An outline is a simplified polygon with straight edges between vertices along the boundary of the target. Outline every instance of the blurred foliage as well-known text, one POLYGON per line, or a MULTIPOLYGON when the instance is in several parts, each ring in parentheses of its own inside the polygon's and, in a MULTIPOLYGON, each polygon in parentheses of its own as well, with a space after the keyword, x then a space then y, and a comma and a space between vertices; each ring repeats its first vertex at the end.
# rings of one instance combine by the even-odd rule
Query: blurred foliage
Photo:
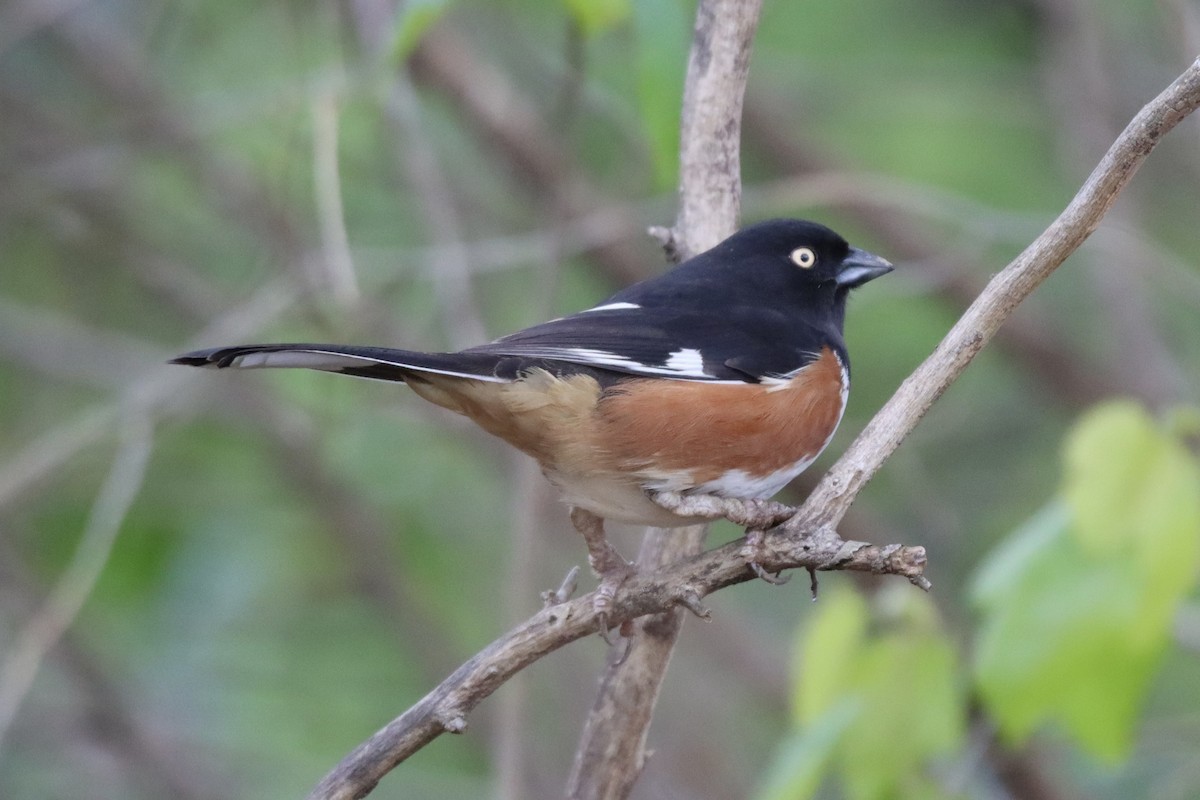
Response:
MULTIPOLYGON (((28 625, 80 545, 127 414, 155 423, 151 466, 85 608, 46 658, 0 745, 0 798, 298 797, 353 746, 413 702, 493 636, 528 615, 584 551, 561 509, 523 460, 399 388, 314 374, 209 374, 162 365, 184 349, 250 340, 333 340, 445 349, 473 328, 494 335, 591 304, 624 282, 664 268, 646 227, 673 219, 679 103, 694 6, 681 0, 221 2, 19 0, 0 6, 0 683, 28 625), (351 264, 357 293, 346 291, 335 265, 351 264)), ((816 607, 798 590, 742 585, 713 597, 714 624, 686 627, 650 737, 654 753, 634 797, 780 797, 1030 797, 1191 799, 1200 794, 1200 602, 1196 589, 1196 412, 1199 382, 1198 123, 1190 121, 1164 140, 1095 236, 1031 299, 874 480, 845 523, 847 537, 928 546, 934 594, 830 573, 816 607), (798 626, 800 676, 785 674, 798 626), (1097 406, 1117 394, 1137 403, 1097 406)), ((1080 3, 1040 0, 796 3, 767 1, 755 44, 744 134, 745 217, 811 216, 900 265, 854 298, 846 328, 856 382, 842 430, 813 472, 828 464, 935 343, 984 281, 1029 242, 1067 201, 1126 120, 1200 52, 1200 12, 1183 0, 1080 3)), ((382 783, 373 797, 559 796, 603 653, 585 641, 530 670, 481 707, 467 736, 439 740, 382 783), (516 762, 500 744, 519 735, 516 762)), ((635 552, 637 532, 618 531, 621 550, 635 552)))
POLYGON ((947 757, 964 747, 969 698, 974 694, 1006 744, 1023 745, 1048 722, 1056 722, 1082 749, 1111 764, 1126 759, 1137 735, 1148 686, 1171 645, 1174 621, 1182 600, 1195 591, 1200 569, 1200 467, 1175 434, 1156 425, 1137 404, 1116 401, 1089 411, 1067 437, 1063 494, 1000 544, 974 578, 973 596, 982 616, 975 633, 973 673, 968 675, 954 643, 941 630, 929 600, 892 584, 877 594, 874 614, 862 596, 843 590, 827 598, 796 642, 793 710, 799 731, 784 741, 760 796, 761 800, 813 798, 833 766, 849 799, 959 796, 930 775, 946 771, 947 757))
POLYGON ((794 715, 803 727, 782 752, 763 799, 812 797, 819 785, 817 764, 835 765, 847 797, 856 800, 882 800, 895 797, 947 797, 923 772, 928 760, 951 753, 962 744, 967 717, 954 646, 941 630, 931 601, 902 587, 891 587, 877 599, 884 608, 877 631, 872 631, 871 613, 863 597, 843 589, 826 598, 798 645, 796 663, 803 666, 794 677, 794 715))
POLYGON ((1174 622, 1180 602, 1194 591, 1200 566, 1200 468, 1181 442, 1158 428, 1137 405, 1122 402, 1092 410, 1069 435, 1065 456, 1066 474, 1061 498, 1003 544, 975 579, 975 598, 986 614, 978 634, 976 671, 982 698, 1005 736, 1022 741, 1046 720, 1057 720, 1084 748, 1109 761, 1125 757, 1134 741, 1135 725, 1148 684, 1171 642, 1174 622))

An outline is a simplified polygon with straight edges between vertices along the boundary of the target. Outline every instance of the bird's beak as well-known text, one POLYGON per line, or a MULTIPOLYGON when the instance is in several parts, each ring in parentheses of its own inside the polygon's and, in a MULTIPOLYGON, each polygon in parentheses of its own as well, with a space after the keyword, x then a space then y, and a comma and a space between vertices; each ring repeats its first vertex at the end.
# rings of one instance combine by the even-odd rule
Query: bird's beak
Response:
POLYGON ((842 263, 836 276, 836 283, 842 287, 853 288, 893 271, 894 267, 890 262, 881 257, 860 249, 852 247, 849 253, 842 263))

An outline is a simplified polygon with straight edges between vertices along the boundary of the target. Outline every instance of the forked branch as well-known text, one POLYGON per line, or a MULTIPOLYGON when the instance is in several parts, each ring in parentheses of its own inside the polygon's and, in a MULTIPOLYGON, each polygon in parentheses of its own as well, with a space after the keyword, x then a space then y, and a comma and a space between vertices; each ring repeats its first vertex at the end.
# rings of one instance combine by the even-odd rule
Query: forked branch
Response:
MULTIPOLYGON (((1029 247, 993 279, 929 357, 907 379, 815 489, 793 518, 769 533, 757 554, 760 564, 771 571, 787 569, 856 570, 902 575, 923 585, 924 548, 885 546, 842 540, 834 530, 857 495, 938 398, 961 373, 1014 309, 1087 238, 1164 134, 1200 106, 1200 63, 1199 59, 1136 116, 1117 139, 1067 208, 1029 247)), ((386 773, 443 732, 463 733, 469 712, 511 676, 543 656, 596 630, 591 594, 540 611, 469 660, 419 702, 349 754, 312 792, 310 800, 361 798, 371 791, 386 773)), ((704 596, 723 587, 754 579, 743 554, 744 540, 739 540, 663 569, 628 580, 616 595, 609 615, 612 625, 681 605, 697 611, 704 596)))

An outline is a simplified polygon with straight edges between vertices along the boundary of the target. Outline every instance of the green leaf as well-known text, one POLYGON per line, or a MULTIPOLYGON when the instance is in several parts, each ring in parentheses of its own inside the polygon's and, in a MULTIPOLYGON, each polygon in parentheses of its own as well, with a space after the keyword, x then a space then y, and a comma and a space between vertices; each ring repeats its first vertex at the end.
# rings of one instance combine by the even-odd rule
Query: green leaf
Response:
POLYGON ((980 695, 1007 740, 1022 742, 1047 721, 1059 721, 1086 749, 1103 758, 1117 758, 1129 745, 1133 716, 1132 698, 1141 696, 1150 675, 1145 653, 1132 650, 1124 633, 1137 624, 1136 590, 1119 563, 1099 561, 1085 552, 1065 529, 1040 552, 1040 557, 993 606, 977 634, 975 675, 980 695))
POLYGON ((898 787, 912 783, 927 767, 927 760, 958 748, 965 728, 965 705, 955 648, 942 632, 935 610, 927 597, 905 586, 880 593, 875 597, 882 634, 870 635, 871 611, 859 594, 843 588, 826 595, 803 637, 799 637, 796 662, 802 667, 796 676, 793 692, 797 719, 806 726, 777 757, 764 798, 807 797, 815 791, 829 763, 835 763, 848 797, 863 800, 893 797, 898 787), (836 747, 828 738, 837 737, 836 747))
POLYGON ((1052 503, 999 549, 974 578, 973 597, 985 613, 976 642, 975 674, 981 696, 1006 738, 1021 742, 1046 722, 1057 722, 1094 756, 1114 762, 1128 754, 1142 700, 1170 638, 1171 621, 1179 602, 1194 584, 1200 552, 1200 469, 1182 446, 1163 432, 1140 408, 1128 403, 1113 403, 1087 413, 1067 439, 1063 501, 1052 503))
POLYGON ((793 679, 793 707, 796 718, 802 723, 814 724, 827 713, 845 693, 866 634, 869 612, 866 604, 858 593, 841 586, 824 595, 805 635, 796 639, 797 648, 792 662, 796 669, 793 679))
POLYGON ((1129 402, 1107 404, 1086 415, 1068 440, 1065 494, 1075 521, 1073 528, 1086 548, 1101 547, 1128 563, 1142 589, 1138 602, 1142 618, 1133 635, 1141 634, 1152 640, 1164 634, 1179 598, 1194 584, 1200 555, 1200 469, 1183 446, 1158 426, 1141 408, 1129 402))
POLYGON ((769 768, 762 787, 754 796, 759 800, 803 800, 813 795, 819 787, 841 737, 861 711, 861 703, 850 699, 842 699, 830 707, 809 726, 785 739, 769 768))
POLYGON ((1137 525, 1139 508, 1136 500, 1144 488, 1153 463, 1158 458, 1163 439, 1144 410, 1131 401, 1103 405, 1087 413, 1067 438, 1065 450, 1066 472, 1063 492, 1076 524, 1075 530, 1085 547, 1095 550, 1119 548, 1137 525))
POLYGON ((1043 557, 1042 553, 1060 537, 1070 523, 1070 509, 1062 502, 1051 502, 998 546, 981 566, 972 583, 972 597, 982 607, 994 607, 1005 602, 1010 593, 1019 586, 1024 576, 1043 557))
POLYGON ((640 0, 633 6, 633 20, 637 44, 635 62, 639 108, 650 149, 656 188, 666 190, 674 185, 678 167, 679 112, 683 89, 688 50, 691 40, 690 16, 678 0, 640 0))
POLYGON ((565 0, 565 5, 573 20, 585 37, 589 37, 601 34, 623 23, 629 18, 631 11, 631 0, 565 0))
POLYGON ((965 729, 966 712, 955 647, 938 628, 930 599, 905 587, 901 588, 908 625, 890 626, 888 632, 865 647, 856 669, 855 684, 864 709, 844 736, 838 755, 841 779, 848 797, 857 800, 881 800, 897 796, 899 790, 926 770, 929 759, 951 753, 960 745, 965 729))

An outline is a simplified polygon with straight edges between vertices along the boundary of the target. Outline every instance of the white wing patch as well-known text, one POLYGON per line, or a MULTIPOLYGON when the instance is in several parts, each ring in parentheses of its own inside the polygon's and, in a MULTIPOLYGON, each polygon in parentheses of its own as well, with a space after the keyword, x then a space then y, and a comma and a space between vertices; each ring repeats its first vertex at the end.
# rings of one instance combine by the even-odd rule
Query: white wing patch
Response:
POLYGON ((671 353, 664 365, 664 369, 673 370, 688 374, 705 374, 702 353, 696 349, 685 348, 678 351, 671 353))
MULTIPOLYGON (((550 355, 547 349, 547 357, 556 357, 593 365, 618 367, 634 373, 688 379, 715 381, 717 377, 704 370, 702 353, 698 350, 686 348, 671 353, 661 366, 645 364, 622 355, 589 348, 550 348, 558 351, 556 355, 550 355)), ((742 381, 732 381, 729 383, 739 383, 742 381)))

